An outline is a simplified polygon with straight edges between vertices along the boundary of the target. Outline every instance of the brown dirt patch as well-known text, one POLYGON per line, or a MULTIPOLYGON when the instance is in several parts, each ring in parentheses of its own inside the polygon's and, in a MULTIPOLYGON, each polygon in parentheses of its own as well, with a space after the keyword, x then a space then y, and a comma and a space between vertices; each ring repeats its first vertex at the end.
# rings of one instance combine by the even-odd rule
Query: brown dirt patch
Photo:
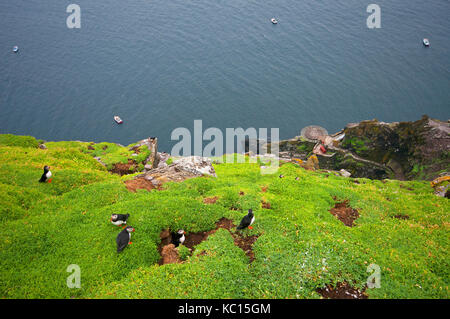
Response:
POLYGON ((394 218, 406 220, 410 218, 409 215, 397 214, 399 215, 395 215, 394 218))
POLYGON ((321 288, 315 289, 323 298, 330 299, 368 299, 368 297, 365 293, 365 288, 362 292, 350 286, 346 281, 342 283, 338 283, 334 289, 331 285, 327 285, 325 288, 321 288))
POLYGON ((178 252, 173 244, 170 244, 163 247, 162 246, 160 264, 162 264, 181 263, 181 261, 179 257, 178 252))
MULTIPOLYGON (((341 202, 336 202, 335 206, 334 207, 330 209, 330 213, 335 216, 347 226, 351 227, 353 226, 353 222, 359 217, 359 214, 357 210, 349 206, 349 200, 345 200, 341 202)), ((337 201, 337 200, 334 196, 334 200, 337 201)))
POLYGON ((239 194, 240 196, 244 196, 246 194, 242 191, 240 191, 239 194))
POLYGON ((135 178, 137 179, 128 180, 124 182, 126 186, 127 189, 131 192, 136 192, 137 189, 145 189, 149 191, 153 190, 151 189, 156 189, 160 190, 160 188, 155 186, 149 181, 148 181, 144 178, 135 178))
POLYGON ((263 193, 267 192, 268 186, 263 186, 261 189, 261 190, 263 193))
POLYGON ((250 259, 250 263, 254 261, 255 257, 255 256, 252 250, 253 243, 257 240, 258 236, 257 235, 247 236, 245 237, 241 234, 232 234, 234 241, 235 245, 236 245, 242 249, 249 258, 250 259))
MULTIPOLYGON (((251 263, 255 258, 254 254, 252 250, 252 246, 257 239, 258 235, 249 236, 245 236, 240 233, 234 233, 230 230, 235 227, 232 220, 225 218, 221 218, 216 224, 216 228, 212 230, 203 232, 191 233, 185 235, 185 239, 184 246, 188 247, 191 251, 191 255, 196 246, 208 238, 208 236, 214 233, 220 228, 228 230, 232 236, 234 240, 235 245, 241 248, 246 254, 249 258, 251 263)), ((171 241, 172 240, 170 231, 167 229, 160 232, 161 242, 158 247, 158 250, 161 255, 161 258, 158 263, 160 265, 166 264, 164 256, 169 254, 174 255, 168 251, 164 251, 165 247, 172 246, 171 241)), ((206 251, 202 251, 201 255, 205 255, 206 251)), ((170 257, 165 257, 169 260, 173 260, 173 256, 172 259, 168 259, 170 257)))
POLYGON ((221 218, 216 224, 216 230, 220 228, 226 229, 230 231, 236 225, 234 225, 232 220, 225 218, 221 218))
POLYGON ((131 167, 135 165, 135 163, 132 159, 128 160, 128 163, 115 163, 111 171, 112 173, 117 174, 121 176, 133 173, 134 170, 130 170, 131 167))
POLYGON ((271 205, 270 203, 263 200, 261 201, 262 205, 262 208, 265 209, 271 209, 271 205))
POLYGON ((203 201, 204 204, 213 204, 219 199, 217 198, 219 197, 216 196, 212 197, 204 198, 203 201))
POLYGON ((90 150, 95 150, 95 149, 92 145, 88 145, 87 149, 90 150))

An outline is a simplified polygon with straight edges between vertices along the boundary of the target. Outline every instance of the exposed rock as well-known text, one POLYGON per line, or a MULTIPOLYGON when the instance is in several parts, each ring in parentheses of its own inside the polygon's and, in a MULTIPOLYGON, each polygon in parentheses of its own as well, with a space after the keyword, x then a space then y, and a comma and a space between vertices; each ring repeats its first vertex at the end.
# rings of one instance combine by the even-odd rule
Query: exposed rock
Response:
POLYGON ((449 198, 450 192, 450 173, 446 172, 431 182, 431 186, 434 188, 434 192, 437 196, 449 198))
POLYGON ((210 159, 202 157, 196 156, 192 156, 188 157, 184 157, 175 161, 172 165, 183 170, 194 174, 199 176, 204 175, 208 175, 216 177, 215 171, 211 163, 210 159))
MULTIPOLYGON (((149 169, 154 168, 158 166, 159 159, 157 150, 158 148, 158 141, 156 137, 149 137, 138 142, 129 150, 131 150, 135 151, 141 147, 141 146, 146 145, 150 151, 150 154, 148 158, 144 161, 145 167, 145 169, 149 169)), ((132 156, 137 156, 137 154, 135 155, 133 154, 132 156)))
POLYGON ((354 153, 363 158, 388 166, 393 170, 395 179, 432 179, 436 177, 436 173, 448 168, 450 164, 449 154, 450 150, 450 128, 449 123, 431 119, 425 116, 422 119, 414 122, 402 122, 386 123, 375 120, 368 121, 364 121, 355 126, 345 129, 345 137, 340 146, 354 153))
POLYGON ((172 164, 168 166, 155 168, 143 174, 136 176, 136 179, 142 178, 152 183, 155 188, 159 188, 164 184, 168 182, 180 182, 190 178, 198 177, 206 175, 216 177, 215 171, 209 159, 196 156, 192 156, 190 157, 185 157, 177 160, 172 164))
POLYGON ((46 150, 47 148, 45 144, 40 144, 39 146, 39 150, 40 149, 46 150))
POLYGON ((284 155, 287 151, 290 157, 305 161, 313 153, 317 153, 320 168, 338 171, 344 169, 354 177, 361 178, 382 179, 393 178, 401 180, 424 179, 430 180, 436 177, 441 171, 450 170, 450 123, 432 119, 425 116, 420 120, 413 122, 402 122, 386 123, 375 120, 365 121, 358 123, 349 123, 344 130, 334 134, 319 136, 324 133, 319 130, 311 129, 309 138, 299 137, 279 142, 279 149, 284 155), (321 151, 319 142, 323 144, 329 149, 326 154, 321 151))
POLYGON ((165 152, 161 152, 163 153, 158 153, 159 162, 157 167, 159 168, 166 167, 168 166, 167 161, 170 157, 170 154, 169 154, 165 152))
POLYGON ((342 169, 339 171, 341 176, 346 177, 350 177, 351 175, 352 174, 344 169, 342 169))

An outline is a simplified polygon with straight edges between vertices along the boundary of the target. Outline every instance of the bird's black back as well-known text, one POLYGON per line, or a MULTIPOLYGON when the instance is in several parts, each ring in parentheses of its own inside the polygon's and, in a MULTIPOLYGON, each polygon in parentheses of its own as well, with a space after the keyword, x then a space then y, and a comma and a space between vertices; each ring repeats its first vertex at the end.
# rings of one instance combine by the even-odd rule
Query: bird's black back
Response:
POLYGON ((172 244, 174 244, 176 248, 177 247, 178 247, 180 243, 180 240, 183 235, 181 234, 176 233, 178 232, 172 232, 171 234, 172 240, 172 244))
POLYGON ((116 221, 120 220, 123 221, 127 221, 127 220, 130 215, 131 214, 117 214, 117 218, 116 221))
POLYGON ((248 227, 250 225, 251 221, 252 218, 248 215, 247 215, 243 217, 241 221, 239 227, 238 225, 237 229, 244 229, 248 227))
POLYGON ((117 252, 121 252, 128 244, 130 236, 126 228, 124 228, 118 235, 116 238, 117 248, 117 252))
POLYGON ((39 181, 40 182, 45 182, 47 178, 46 177, 46 172, 44 172, 41 177, 39 181))

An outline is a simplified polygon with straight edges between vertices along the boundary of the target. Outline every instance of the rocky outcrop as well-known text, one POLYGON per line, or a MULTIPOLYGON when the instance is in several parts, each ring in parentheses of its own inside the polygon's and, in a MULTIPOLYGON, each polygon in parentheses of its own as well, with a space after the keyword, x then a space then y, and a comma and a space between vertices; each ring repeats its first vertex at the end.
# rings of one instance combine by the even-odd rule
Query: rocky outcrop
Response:
POLYGON ((144 162, 145 168, 147 169, 151 169, 157 167, 159 162, 158 149, 158 141, 156 137, 150 137, 148 138, 140 141, 135 144, 130 150, 138 150, 141 146, 146 145, 150 151, 150 155, 149 156, 144 162))
POLYGON ((314 140, 300 136, 279 143, 280 153, 296 159, 305 160, 313 154, 317 154, 320 168, 337 171, 344 169, 354 177, 362 177, 374 179, 382 179, 389 178, 402 180, 421 179, 431 180, 445 171, 450 171, 450 128, 449 123, 424 117, 420 120, 413 122, 402 122, 386 123, 375 120, 365 121, 358 123, 350 123, 342 131, 332 135, 322 137, 318 137, 314 140))
POLYGON ((168 182, 180 182, 190 178, 200 177, 205 175, 215 177, 217 176, 210 160, 206 158, 195 156, 190 157, 184 157, 176 160, 170 165, 158 167, 142 174, 138 175, 135 179, 144 179, 149 182, 151 182, 154 187, 159 189, 162 185, 168 182))
POLYGON ((431 180, 444 170, 448 170, 450 163, 450 128, 449 123, 431 119, 425 116, 420 120, 413 122, 402 122, 386 123, 375 120, 367 121, 348 127, 344 130, 345 136, 340 146, 363 158, 379 163, 388 167, 394 172, 394 177, 400 179, 424 179, 431 180))

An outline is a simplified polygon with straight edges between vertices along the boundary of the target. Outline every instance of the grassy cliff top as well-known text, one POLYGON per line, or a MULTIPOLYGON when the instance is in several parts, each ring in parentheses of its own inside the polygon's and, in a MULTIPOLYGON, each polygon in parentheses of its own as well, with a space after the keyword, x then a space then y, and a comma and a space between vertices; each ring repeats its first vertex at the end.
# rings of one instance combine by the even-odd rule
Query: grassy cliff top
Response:
POLYGON ((83 151, 89 143, 77 142, 46 142, 47 149, 38 149, 39 141, 31 137, 0 135, 0 233, 0 297, 7 298, 321 298, 316 289, 343 282, 363 290, 370 272, 366 271, 370 264, 378 264, 381 270, 381 288, 365 289, 368 298, 449 298, 449 246, 450 206, 448 199, 435 196, 428 181, 404 182, 390 180, 348 179, 324 172, 307 171, 293 164, 282 165, 276 175, 261 175, 259 164, 214 164, 218 178, 203 177, 166 185, 164 190, 129 192, 122 181, 131 177, 111 174, 88 153, 83 151), (252 247, 255 259, 251 262, 246 253, 234 244, 232 234, 221 228, 203 241, 183 263, 158 266, 161 229, 183 229, 189 233, 213 230, 218 220, 225 216, 237 225, 250 207, 255 212, 256 220, 253 229, 244 231, 244 236, 258 235, 252 247), (116 253, 115 238, 121 229, 111 224, 109 218, 112 213, 130 214, 128 225, 135 227, 131 245, 120 254, 116 253), (349 228, 329 211, 345 199, 360 215, 349 228), (66 284, 70 264, 79 264, 81 271, 81 289, 69 289, 66 284), (44 165, 49 165, 53 174, 52 183, 38 183, 44 165), (214 204, 205 204, 203 199, 217 197, 214 204))

